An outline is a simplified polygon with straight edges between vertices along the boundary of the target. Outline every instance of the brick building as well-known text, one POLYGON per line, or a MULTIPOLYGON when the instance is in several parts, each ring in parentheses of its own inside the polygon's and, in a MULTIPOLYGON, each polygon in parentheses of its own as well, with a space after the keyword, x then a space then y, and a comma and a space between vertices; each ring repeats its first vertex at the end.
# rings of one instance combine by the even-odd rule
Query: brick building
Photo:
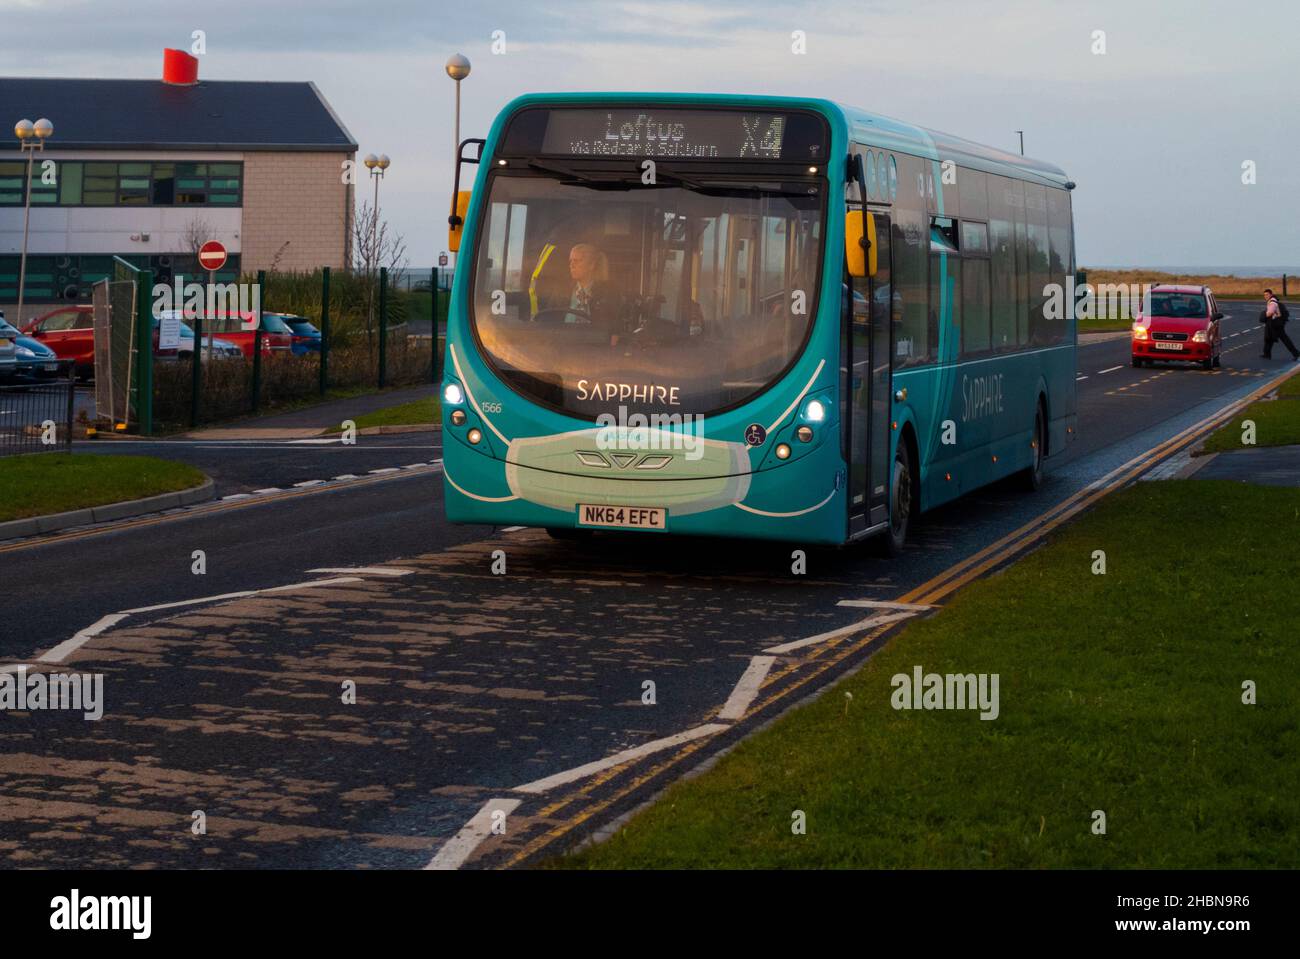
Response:
MULTIPOLYGON (((0 125, 6 129, 21 119, 49 118, 55 128, 33 170, 24 315, 33 316, 60 304, 89 301, 92 283, 111 272, 113 255, 153 270, 162 281, 178 273, 199 278, 195 241, 219 239, 231 253, 222 281, 261 269, 301 270, 348 265, 355 189, 344 175, 345 162, 355 159, 357 143, 311 82, 198 81, 196 60, 178 51, 168 51, 164 80, 0 78, 0 125)), ((23 224, 25 165, 15 136, 0 138, 0 308, 14 321, 23 224)))

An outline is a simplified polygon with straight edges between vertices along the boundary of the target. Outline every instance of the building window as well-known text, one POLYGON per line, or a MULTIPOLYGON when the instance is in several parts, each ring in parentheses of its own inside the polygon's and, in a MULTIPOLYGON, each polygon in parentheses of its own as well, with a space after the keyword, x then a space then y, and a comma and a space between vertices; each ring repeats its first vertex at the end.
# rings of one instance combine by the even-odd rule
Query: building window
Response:
MULTIPOLYGON (((31 202, 33 206, 161 206, 190 205, 236 207, 242 203, 243 164, 239 162, 208 163, 136 161, 111 162, 89 161, 58 161, 55 168, 57 183, 42 183, 39 159, 33 169, 31 202)), ((26 164, 21 162, 0 162, 0 207, 22 206, 26 164)))
MULTIPOLYGON (((83 255, 28 256, 24 300, 30 303, 90 303, 92 285, 101 279, 114 277, 113 255, 90 254, 83 255)), ((176 276, 182 276, 185 282, 207 283, 208 272, 200 268, 194 254, 178 254, 121 254, 120 258, 138 268, 153 270, 155 283, 172 283, 176 276)), ((20 257, 15 255, 0 256, 0 303, 16 303, 20 257)), ((215 275, 215 281, 221 283, 238 282, 240 274, 240 254, 231 254, 225 267, 215 275)))

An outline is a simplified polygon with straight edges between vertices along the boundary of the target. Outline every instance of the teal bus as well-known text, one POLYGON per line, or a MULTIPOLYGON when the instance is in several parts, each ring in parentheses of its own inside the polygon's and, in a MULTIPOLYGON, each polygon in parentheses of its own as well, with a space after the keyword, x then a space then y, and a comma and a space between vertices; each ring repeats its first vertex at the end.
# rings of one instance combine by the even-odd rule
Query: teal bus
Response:
POLYGON ((442 387, 445 509, 450 522, 541 527, 562 539, 605 528, 838 545, 878 535, 887 554, 899 551, 917 514, 1015 473, 1032 489, 1076 433, 1076 334, 1072 311, 1049 302, 1074 270, 1071 182, 1058 167, 824 100, 724 95, 526 94, 504 107, 486 138, 459 146, 449 240, 459 256, 449 306, 442 387), (473 189, 461 191, 461 170, 477 163, 473 189))

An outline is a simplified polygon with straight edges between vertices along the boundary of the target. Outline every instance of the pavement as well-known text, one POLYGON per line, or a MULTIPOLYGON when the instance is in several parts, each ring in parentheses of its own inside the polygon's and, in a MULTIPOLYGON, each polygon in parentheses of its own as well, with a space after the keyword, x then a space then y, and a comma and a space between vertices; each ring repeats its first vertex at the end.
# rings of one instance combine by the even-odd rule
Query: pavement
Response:
POLYGON ((253 440, 288 439, 315 436, 332 427, 337 427, 344 421, 364 414, 430 397, 436 394, 436 386, 431 383, 325 402, 285 412, 249 418, 234 424, 209 426, 183 434, 177 438, 185 440, 253 440))
POLYGON ((104 676, 105 713, 98 722, 60 711, 10 713, 0 726, 0 867, 66 863, 105 868, 490 867, 536 862, 601 832, 698 763, 737 742, 786 707, 863 663, 896 622, 927 613, 966 577, 990 569, 989 550, 1002 542, 1025 547, 1111 486, 1136 475, 1155 449, 1233 403, 1244 402, 1293 364, 1258 359, 1256 308, 1230 303, 1223 370, 1130 367, 1127 343, 1111 338, 1079 347, 1079 440, 1052 460, 1046 484, 1032 495, 999 483, 925 515, 904 555, 887 561, 868 547, 808 550, 806 575, 791 576, 790 545, 607 535, 582 544, 553 541, 540 530, 448 525, 443 518, 439 451, 399 449, 413 434, 361 438, 356 449, 294 441, 160 441, 160 453, 208 463, 228 488, 255 477, 280 491, 0 547, 0 567, 27 583, 75 583, 76 602, 19 603, 0 626, 0 664, 46 659, 52 668, 104 676), (409 452, 410 461, 334 485, 293 488, 293 477, 360 461, 395 463, 409 452), (497 808, 510 811, 507 835, 488 837, 482 823, 497 808), (191 832, 194 810, 206 811, 207 834, 191 832), (206 571, 194 573, 194 550, 203 550, 206 571))

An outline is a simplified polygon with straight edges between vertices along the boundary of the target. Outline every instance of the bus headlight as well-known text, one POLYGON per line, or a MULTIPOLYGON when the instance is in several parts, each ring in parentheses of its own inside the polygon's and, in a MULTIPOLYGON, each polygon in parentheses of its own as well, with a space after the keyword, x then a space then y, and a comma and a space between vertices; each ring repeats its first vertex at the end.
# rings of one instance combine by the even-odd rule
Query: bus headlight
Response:
POLYGON ((825 414, 825 409, 824 404, 820 401, 815 399, 809 402, 805 410, 805 418, 813 422, 820 422, 824 420, 825 414))
POLYGON ((463 391, 458 383, 450 382, 444 387, 444 398, 448 404, 457 405, 463 403, 464 399, 463 391))

